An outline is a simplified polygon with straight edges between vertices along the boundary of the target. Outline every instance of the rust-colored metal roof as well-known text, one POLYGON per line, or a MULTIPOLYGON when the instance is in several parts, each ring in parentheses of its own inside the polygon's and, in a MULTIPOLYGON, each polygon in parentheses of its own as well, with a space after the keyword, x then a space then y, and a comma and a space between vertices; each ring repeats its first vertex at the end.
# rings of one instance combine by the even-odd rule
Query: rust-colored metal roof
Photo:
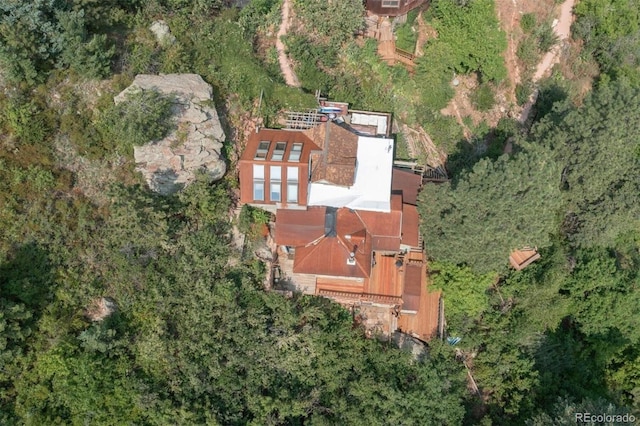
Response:
POLYGON ((305 245, 323 236, 325 231, 324 226, 326 207, 311 207, 306 210, 300 210, 278 209, 276 213, 275 234, 275 240, 278 245, 297 246, 305 245))
POLYGON ((391 205, 392 209, 390 213, 367 211, 358 211, 358 214, 364 223, 368 232, 372 235, 373 241, 373 250, 396 251, 400 249, 402 222, 402 196, 393 194, 391 198, 391 205))
POLYGON ((293 269, 295 273, 364 278, 369 277, 371 270, 372 238, 367 232, 364 224, 355 212, 349 209, 343 208, 335 211, 334 227, 330 226, 329 218, 326 213, 331 211, 326 209, 324 226, 325 236, 305 246, 297 247, 293 269), (355 255, 351 265, 348 261, 352 251, 355 255))
POLYGON ((301 130, 289 130, 262 129, 252 133, 238 163, 238 168, 240 184, 240 203, 268 204, 272 205, 279 204, 283 205, 294 204, 301 206, 306 205, 308 190, 308 166, 311 153, 320 149, 301 130), (270 166, 281 166, 283 172, 287 172, 287 167, 297 167, 300 178, 296 196, 288 193, 289 187, 284 181, 280 182, 281 190, 279 199, 271 201, 269 188, 270 178, 270 166), (254 178, 253 173, 254 165, 264 166, 264 172, 265 188, 263 200, 254 200, 254 178), (260 142, 268 142, 268 148, 258 154, 260 142), (276 151, 279 142, 285 142, 285 151, 276 151), (298 149, 297 144, 302 144, 301 150, 293 150, 295 144, 298 149), (284 200, 296 199, 290 203, 284 200))
POLYGON ((401 313, 398 322, 398 327, 400 331, 413 335, 426 342, 436 335, 438 331, 441 296, 441 292, 431 292, 424 290, 420 299, 420 306, 417 314, 401 313))
POLYGON ((252 133, 242 154, 240 160, 243 161, 254 161, 258 147, 261 141, 266 141, 271 142, 265 160, 268 162, 277 160, 272 160, 273 152, 275 148, 276 142, 286 142, 287 144, 282 160, 277 161, 286 163, 294 143, 302 143, 303 147, 299 162, 305 163, 308 162, 310 152, 316 150, 320 149, 308 136, 305 132, 297 130, 291 130, 269 129, 264 128, 252 133))
POLYGON ((417 197, 422 185, 422 179, 420 175, 415 173, 403 170, 397 168, 393 168, 392 173, 392 191, 397 191, 402 192, 402 202, 408 204, 417 205, 417 197))
POLYGON ((417 209, 415 206, 407 204, 403 204, 402 223, 402 244, 414 247, 419 247, 420 243, 419 242, 419 217, 417 209))
POLYGON ((330 121, 317 125, 311 129, 305 130, 303 133, 319 147, 322 151, 312 154, 312 159, 311 182, 327 182, 335 185, 344 186, 350 186, 354 183, 356 164, 358 136, 351 132, 330 121))
POLYGON ((343 239, 338 237, 323 237, 317 243, 296 248, 296 253, 293 270, 295 273, 299 273, 345 277, 364 278, 368 277, 370 273, 371 263, 371 256, 370 243, 356 249, 355 254, 354 265, 347 262, 350 256, 350 253, 353 248, 345 244, 343 239))

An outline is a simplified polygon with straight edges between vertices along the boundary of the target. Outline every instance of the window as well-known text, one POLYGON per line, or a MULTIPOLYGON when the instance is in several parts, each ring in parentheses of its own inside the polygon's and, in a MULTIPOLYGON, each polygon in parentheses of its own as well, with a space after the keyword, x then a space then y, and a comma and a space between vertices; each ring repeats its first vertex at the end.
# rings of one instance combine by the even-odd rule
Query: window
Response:
POLYGON ((267 154, 269 150, 270 142, 268 141, 261 141, 258 146, 255 157, 255 159, 263 160, 266 159, 267 154))
POLYGON ((264 181, 255 181, 254 179, 253 190, 253 199, 256 201, 264 201, 264 181))
POLYGON ((264 201, 264 165, 257 165, 253 164, 253 199, 257 201, 264 201))
POLYGON ((299 172, 299 168, 297 167, 287 167, 287 181, 290 182, 297 182, 299 181, 298 176, 299 172))
POLYGON ((286 142, 277 142, 275 146, 274 151, 272 156, 272 160, 276 161, 280 161, 283 159, 285 150, 286 150, 286 142))
POLYGON ((253 176, 254 180, 257 179, 264 180, 264 165, 260 165, 254 164, 253 167, 253 176))
POLYGON ((302 149, 302 143, 294 143, 292 147, 291 151, 289 155, 289 161, 293 162, 297 162, 300 160, 302 149))
POLYGON ((297 203, 298 201, 298 184, 297 182, 293 183, 289 182, 287 184, 287 202, 292 203, 297 203))
POLYGON ((298 203, 298 181, 299 169, 296 167, 287 167, 287 202, 292 203, 298 203))
POLYGON ((270 169, 270 180, 273 181, 281 181, 281 167, 279 166, 271 166, 270 169))
POLYGON ((400 6, 400 0, 383 0, 382 3, 382 7, 397 8, 400 6))
POLYGON ((270 200, 273 201, 281 201, 281 182, 271 182, 270 200))
POLYGON ((281 166, 270 166, 270 201, 281 201, 281 166))

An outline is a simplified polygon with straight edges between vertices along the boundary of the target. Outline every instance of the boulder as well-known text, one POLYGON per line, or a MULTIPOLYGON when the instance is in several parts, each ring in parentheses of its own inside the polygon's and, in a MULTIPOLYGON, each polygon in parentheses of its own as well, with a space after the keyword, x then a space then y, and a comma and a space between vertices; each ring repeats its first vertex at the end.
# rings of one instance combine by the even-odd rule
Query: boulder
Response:
POLYGON ((175 43, 176 39, 171 33, 168 25, 164 20, 159 20, 153 22, 149 29, 156 37, 158 44, 163 47, 167 47, 175 43))
POLYGON ((226 165, 222 153, 225 136, 216 111, 211 103, 212 89, 198 74, 168 74, 164 75, 137 75, 130 86, 113 99, 117 103, 124 101, 128 93, 140 90, 155 90, 163 94, 173 95, 172 118, 175 123, 175 129, 163 139, 133 148, 136 164, 136 169, 142 173, 150 188, 160 194, 167 195, 175 193, 193 181, 198 171, 205 171, 213 181, 222 178, 226 171, 226 165))

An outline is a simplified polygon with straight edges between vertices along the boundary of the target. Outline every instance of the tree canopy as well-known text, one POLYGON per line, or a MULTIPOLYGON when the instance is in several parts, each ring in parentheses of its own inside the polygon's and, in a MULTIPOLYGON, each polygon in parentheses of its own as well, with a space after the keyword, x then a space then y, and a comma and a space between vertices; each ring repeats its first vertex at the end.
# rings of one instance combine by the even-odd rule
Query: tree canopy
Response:
POLYGON ((562 187, 566 205, 564 229, 569 238, 578 244, 606 246, 614 246, 616 238, 638 228, 640 213, 639 183, 636 178, 640 172, 640 146, 638 141, 640 126, 635 118, 640 110, 640 91, 623 82, 601 85, 599 89, 586 99, 584 105, 576 109, 566 106, 555 111, 555 115, 547 118, 535 131, 541 142, 554 152, 562 168, 562 187))
MULTIPOLYGON (((434 424, 546 424, 573 421, 577 411, 640 415, 640 291, 639 174, 638 0, 582 0, 575 5, 574 40, 558 71, 542 85, 532 125, 505 118, 496 125, 463 121, 487 138, 466 139, 456 118, 439 113, 454 95, 453 74, 477 74, 480 85, 468 98, 479 109, 490 109, 506 82, 502 55, 507 44, 491 0, 434 0, 420 16, 415 11, 400 30, 401 44, 410 49, 416 41, 415 25, 434 28, 412 73, 401 66, 390 66, 377 56, 376 40, 358 41, 353 35, 363 25, 362 1, 294 1, 295 24, 285 41, 303 89, 284 85, 273 40, 282 15, 280 1, 160 0, 25 0, 0 2, 0 424, 8 424, 434 424), (414 357, 388 342, 367 339, 349 311, 325 299, 299 295, 288 297, 264 290, 265 265, 254 258, 249 244, 243 252, 236 249, 231 230, 237 182, 232 172, 214 184, 204 173, 177 195, 163 197, 149 191, 135 172, 130 147, 169 132, 168 110, 171 99, 143 91, 115 106, 112 99, 139 73, 198 73, 213 87, 214 101, 228 138, 223 147, 232 169, 243 139, 256 125, 277 126, 280 112, 316 107, 315 89, 356 108, 391 112, 407 125, 420 124, 440 148, 456 144, 458 151, 448 150, 450 183, 426 184, 418 202, 432 285, 443 292, 447 334, 462 340, 431 340, 425 352, 414 357), (565 101, 570 75, 595 58, 601 73, 594 81, 580 82, 580 95, 565 101), (511 249, 535 245, 542 257, 522 271, 506 269, 511 249), (152 21, 165 20, 176 41, 161 44, 150 30, 152 21), (511 140, 514 153, 503 156, 503 142, 511 140)), ((535 51, 553 44, 552 24, 526 13, 520 23, 535 51)), ((237 220, 250 241, 270 215, 246 208, 237 220)))
POLYGON ((506 264, 512 250, 524 247, 544 247, 550 245, 550 236, 557 228, 557 218, 560 205, 560 181, 561 169, 550 153, 532 145, 512 156, 504 155, 495 161, 484 159, 478 162, 469 173, 454 182, 426 186, 420 195, 419 209, 422 220, 422 230, 427 251, 432 257, 459 264, 467 264, 481 272, 496 271, 506 264))

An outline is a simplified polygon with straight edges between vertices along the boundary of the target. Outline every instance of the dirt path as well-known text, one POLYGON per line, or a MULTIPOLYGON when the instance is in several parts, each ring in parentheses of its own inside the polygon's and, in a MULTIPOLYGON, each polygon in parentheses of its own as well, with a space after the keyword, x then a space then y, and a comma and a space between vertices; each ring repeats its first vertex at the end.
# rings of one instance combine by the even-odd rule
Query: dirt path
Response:
MULTIPOLYGON (((573 16, 572 12, 575 0, 567 0, 561 5, 560 16, 554 28, 554 32, 558 37, 558 43, 546 54, 538 65, 532 80, 534 84, 547 74, 559 60, 564 40, 567 40, 570 34, 570 28, 573 20, 573 16)), ((536 88, 531 95, 527 103, 523 105, 522 112, 519 119, 519 123, 525 123, 528 119, 533 106, 537 99, 538 92, 536 88)))
POLYGON ((278 54, 278 58, 281 70, 287 85, 295 87, 300 87, 300 84, 294 72, 290 61, 286 54, 286 49, 282 39, 287 33, 291 24, 291 0, 283 0, 282 9, 282 19, 276 39, 276 47, 278 54))
POLYGON ((554 30, 555 34, 558 36, 559 42, 546 54, 538 65, 536 71, 532 79, 534 83, 541 79, 559 60, 562 44, 570 35, 570 29, 573 18, 572 10, 575 2, 575 0, 567 0, 561 5, 560 16, 554 30))
POLYGON ((426 24, 422 15, 422 11, 420 11, 416 19, 417 24, 418 28, 418 35, 415 48, 414 55, 417 56, 423 56, 423 47, 429 38, 429 33, 426 24))
MULTIPOLYGON (((520 70, 518 64, 517 53, 518 41, 515 35, 517 27, 519 26, 519 8, 516 0, 502 0, 500 9, 498 7, 498 18, 502 23, 503 29, 508 35, 507 43, 508 43, 505 53, 505 62, 511 86, 513 89, 521 82, 520 70), (508 16, 501 17, 501 12, 508 16)), ((515 90, 510 90, 509 96, 514 103, 515 101, 515 90)))

